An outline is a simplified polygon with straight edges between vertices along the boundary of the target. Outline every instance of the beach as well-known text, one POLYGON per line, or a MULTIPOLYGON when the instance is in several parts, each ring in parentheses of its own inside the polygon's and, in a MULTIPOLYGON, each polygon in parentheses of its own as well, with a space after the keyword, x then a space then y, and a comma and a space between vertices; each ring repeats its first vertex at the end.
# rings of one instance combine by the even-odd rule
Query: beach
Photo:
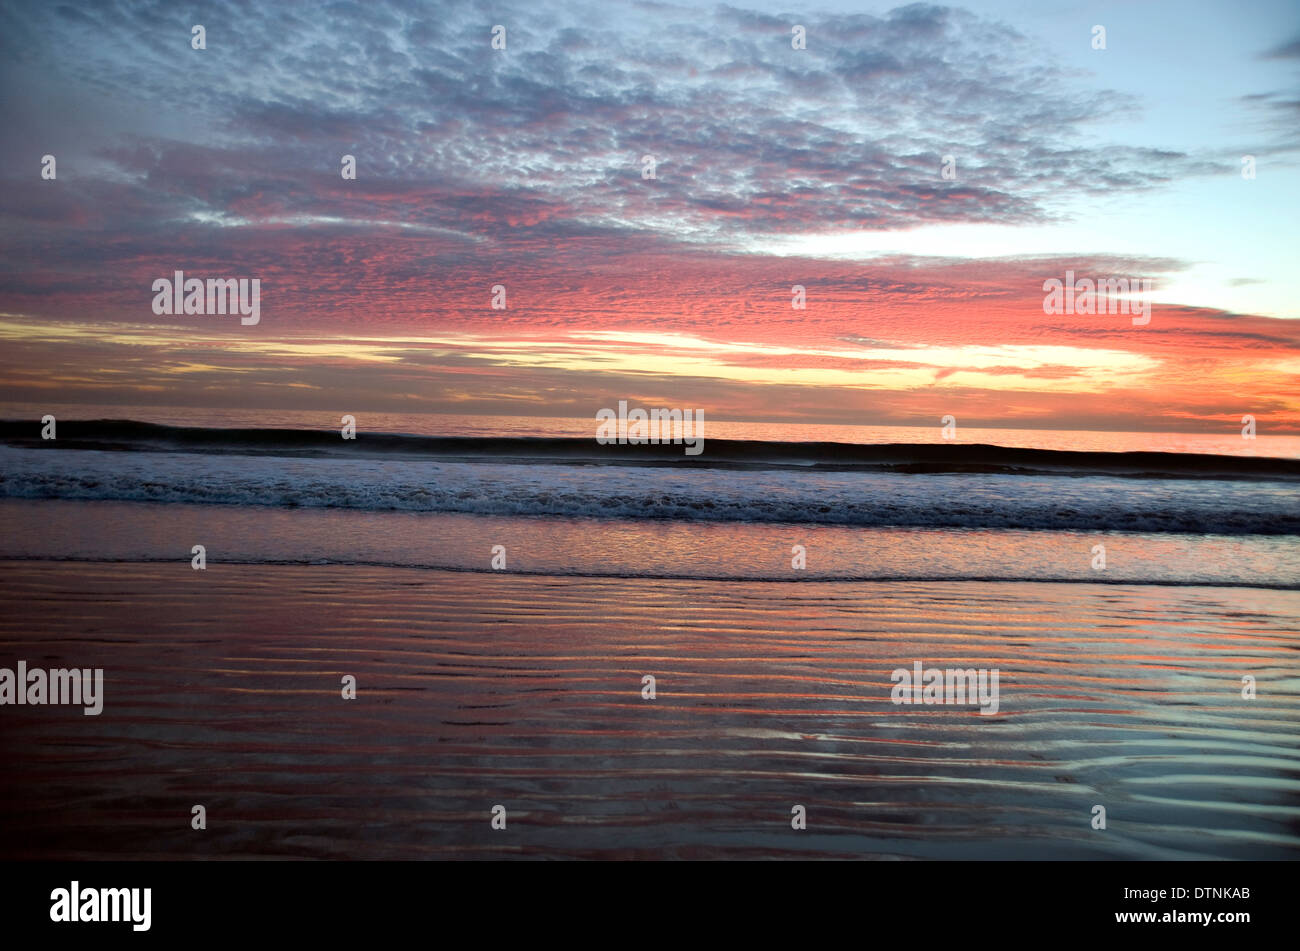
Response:
POLYGON ((104 712, 88 717, 77 707, 7 708, 0 838, 5 858, 948 858, 1034 859, 1295 858, 1300 854, 1300 742, 1296 736, 1300 591, 1267 588, 1009 581, 775 581, 591 577, 380 566, 211 563, 200 572, 184 556, 168 562, 0 561, 0 657, 48 667, 104 668, 104 712), (891 671, 913 665, 999 669, 999 711, 892 703, 891 671), (1256 678, 1257 698, 1242 699, 1242 675, 1256 678), (191 828, 193 806, 205 806, 206 829, 191 828), (794 806, 805 806, 807 829, 792 829, 794 806), (343 699, 343 677, 356 677, 356 699, 343 699), (493 806, 505 807, 506 828, 491 827, 493 806), (1093 828, 1094 806, 1106 807, 1106 829, 1093 828), (643 698, 645 675, 655 677, 655 699, 643 698))
POLYGON ((23 859, 197 858, 1293 859, 1300 856, 1300 441, 1273 438, 1273 455, 1180 449, 1181 437, 1129 438, 1113 453, 1081 436, 1049 432, 1005 446, 875 441, 875 431, 831 433, 860 443, 713 438, 698 459, 673 446, 603 446, 554 424, 548 436, 492 435, 432 417, 416 432, 359 435, 259 426, 236 429, 123 420, 67 420, 54 441, 19 421, 0 425, 0 691, 6 783, 0 795, 0 853, 23 859), (5 703, 5 671, 78 671, 103 678, 93 714, 72 702, 5 703))

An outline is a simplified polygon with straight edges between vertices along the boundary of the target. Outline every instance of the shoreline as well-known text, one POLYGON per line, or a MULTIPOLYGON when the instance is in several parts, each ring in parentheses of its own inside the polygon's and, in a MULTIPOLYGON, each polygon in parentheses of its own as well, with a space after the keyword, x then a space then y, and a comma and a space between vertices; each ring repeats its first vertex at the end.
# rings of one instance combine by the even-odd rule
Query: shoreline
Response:
POLYGON ((0 519, 9 529, 0 545, 0 558, 189 564, 194 544, 203 544, 207 561, 249 564, 330 564, 542 576, 814 583, 834 581, 1029 582, 1076 584, 1245 587, 1275 590, 1300 589, 1300 548, 1294 535, 1207 535, 1043 529, 998 529, 833 525, 360 510, 341 508, 282 508, 178 502, 0 499, 0 519))
MULTIPOLYGON (((702 582, 733 584, 789 584, 804 585, 907 584, 1054 585, 1082 586, 1093 585, 1105 588, 1154 587, 1186 589, 1252 589, 1262 591, 1298 592, 1300 586, 1288 583, 1239 582, 1153 579, 1149 580, 1053 577, 947 576, 885 576, 827 577, 814 575, 781 577, 758 577, 727 575, 657 574, 623 574, 590 572, 518 569, 498 570, 489 568, 373 561, 310 560, 306 559, 244 560, 227 558, 219 564, 235 567, 273 567, 387 569, 406 571, 567 580, 581 580, 702 582)), ((178 558, 116 558, 79 556, 17 556, 0 554, 0 563, 37 564, 140 565, 167 565, 186 561, 178 558)))

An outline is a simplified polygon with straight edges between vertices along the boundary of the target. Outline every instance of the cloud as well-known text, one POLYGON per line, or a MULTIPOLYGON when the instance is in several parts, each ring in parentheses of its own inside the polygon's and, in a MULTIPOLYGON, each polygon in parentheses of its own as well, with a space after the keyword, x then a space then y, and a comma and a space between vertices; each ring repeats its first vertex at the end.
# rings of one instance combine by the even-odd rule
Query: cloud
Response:
POLYGON ((1260 54, 1260 59, 1300 59, 1300 36, 1290 40, 1268 50, 1260 54))
MULTIPOLYGON (((61 157, 67 178, 86 179, 92 167, 119 188, 84 193, 87 217, 110 219, 123 231, 145 231, 158 219, 150 198, 166 194, 174 210, 213 221, 341 218, 422 224, 491 239, 627 232, 742 249, 748 235, 911 227, 934 222, 1030 223, 1052 219, 1060 194, 1140 190, 1213 169, 1204 159, 1174 151, 1115 146, 1101 151, 1081 130, 1099 114, 1134 106, 1118 94, 1078 90, 1016 29, 954 8, 915 4, 885 14, 807 15, 808 49, 792 50, 786 20, 725 5, 706 12, 687 6, 610 8, 553 3, 504 5, 489 18, 508 26, 508 49, 490 49, 487 18, 473 5, 339 4, 312 15, 232 3, 207 6, 201 15, 125 1, 110 12, 34 6, 5 18, 4 51, 22 56, 2 118, 21 137, 33 119, 19 103, 51 95, 86 113, 111 100, 120 114, 61 157), (357 155, 359 180, 344 187, 337 170, 342 153, 357 155), (208 49, 189 49, 190 18, 206 20, 208 49), (959 181, 939 177, 942 156, 958 161, 959 181), (659 161, 655 180, 640 177, 645 154, 659 161)), ((9 230, 33 219, 31 208, 6 202, 0 221, 9 230)))
MULTIPOLYGON (((1014 26, 954 8, 916 3, 878 15, 799 13, 809 47, 791 49, 789 19, 726 4, 705 10, 685 4, 529 3, 339 3, 315 9, 217 2, 191 9, 121 0, 83 7, 9 4, 0 9, 0 120, 8 132, 0 144, 0 311, 20 315, 0 367, 8 398, 172 399, 309 406, 343 386, 356 405, 512 412, 539 405, 585 415, 595 392, 678 392, 736 415, 805 413, 902 421, 964 393, 986 418, 1037 419, 1049 409, 1083 420, 1201 403, 1194 386, 1254 394, 1252 406, 1285 392, 1298 345, 1286 323, 1188 308, 1162 309, 1139 331, 1124 319, 1044 317, 1041 283, 1064 273, 1164 277, 1185 267, 1167 255, 1081 255, 994 260, 894 257, 859 263, 757 253, 766 238, 963 223, 1032 226, 1059 220, 1088 196, 1129 196, 1223 169, 1223 156, 1105 141, 1095 133, 1099 116, 1141 117, 1133 99, 1082 82, 1014 26), (194 277, 260 277, 263 321, 252 334, 219 319, 175 317, 160 329, 150 307, 152 281, 179 269, 194 277), (58 181, 35 180, 34 156, 57 153, 58 181), (194 19, 207 27, 207 50, 189 48, 194 19), (490 49, 492 24, 508 26, 507 50, 490 49), (490 308, 490 287, 507 285, 508 309, 490 308), (341 155, 357 157, 357 180, 340 178, 341 155), (791 309, 791 285, 807 287, 808 309, 791 309), (957 179, 940 176, 944 155, 956 158, 957 179), (655 178, 642 178, 643 155, 656 158, 655 178), (1001 411, 999 397, 1028 394, 1001 411)), ((1295 95, 1275 91, 1246 101, 1271 120, 1295 113, 1295 95)))

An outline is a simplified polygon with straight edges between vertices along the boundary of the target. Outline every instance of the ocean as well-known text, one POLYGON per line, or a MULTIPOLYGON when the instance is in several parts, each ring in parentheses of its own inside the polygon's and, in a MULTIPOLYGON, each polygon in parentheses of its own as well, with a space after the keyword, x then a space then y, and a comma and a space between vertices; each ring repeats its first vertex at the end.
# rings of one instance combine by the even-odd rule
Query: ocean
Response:
POLYGON ((74 410, 58 416, 58 439, 42 442, 38 416, 0 422, 1 660, 105 667, 105 713, 11 707, 1 748, 15 782, 4 795, 4 851, 25 857, 713 857, 1040 858, 1295 857, 1300 851, 1300 634, 1300 439, 964 430, 950 443, 933 430, 709 423, 700 457, 670 446, 597 446, 591 421, 359 416, 357 440, 282 414, 148 413, 98 422, 74 410), (914 665, 1000 671, 998 711, 894 703, 892 673, 914 665), (232 820, 198 842, 186 823, 191 799, 232 820), (502 803, 513 818, 506 834, 490 827, 488 809, 502 803), (356 676, 358 699, 340 699, 342 677, 356 676), (792 806, 807 808, 807 830, 791 829, 792 806), (656 677, 657 696, 643 697, 644 676, 656 677))

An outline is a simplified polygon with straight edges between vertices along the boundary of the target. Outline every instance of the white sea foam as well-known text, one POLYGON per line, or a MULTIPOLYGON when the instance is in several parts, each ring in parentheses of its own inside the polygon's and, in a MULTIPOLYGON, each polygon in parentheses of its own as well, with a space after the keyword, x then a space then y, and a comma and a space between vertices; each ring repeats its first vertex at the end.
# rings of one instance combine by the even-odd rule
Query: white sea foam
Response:
POLYGON ((0 446, 0 498, 106 500, 508 515, 849 525, 1282 535, 1300 533, 1300 494, 1294 484, 1263 482, 967 474, 917 476, 886 473, 655 468, 362 459, 268 457, 84 450, 34 450, 0 446))

